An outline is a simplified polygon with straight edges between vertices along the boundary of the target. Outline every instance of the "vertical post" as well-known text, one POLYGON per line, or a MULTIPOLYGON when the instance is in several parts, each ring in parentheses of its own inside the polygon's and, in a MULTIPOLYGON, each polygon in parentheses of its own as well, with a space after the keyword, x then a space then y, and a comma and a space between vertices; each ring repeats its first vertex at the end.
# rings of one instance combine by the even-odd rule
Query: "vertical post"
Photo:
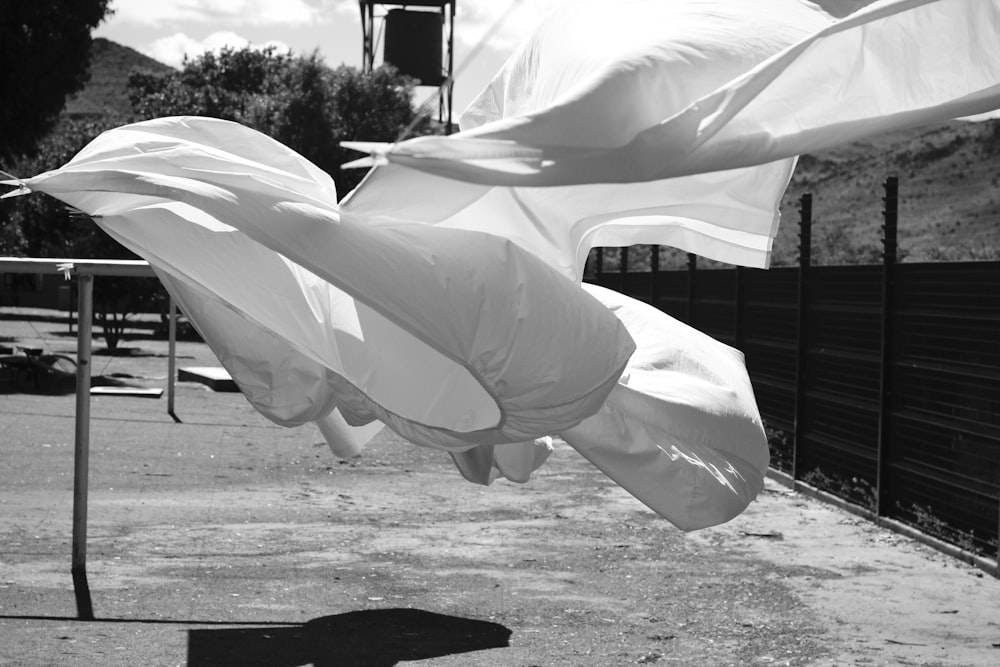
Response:
MULTIPOLYGON (((619 266, 617 280, 617 290, 624 294, 627 294, 627 275, 629 259, 629 247, 619 247, 619 266)), ((633 296, 632 294, 628 294, 628 296, 633 296)))
POLYGON ((743 331, 743 307, 744 293, 745 267, 741 266, 736 266, 735 270, 734 289, 734 299, 733 332, 734 346, 738 349, 742 350, 743 331))
POLYGON ((693 326, 694 322, 695 298, 695 278, 697 267, 697 255, 693 253, 687 253, 688 275, 688 289, 687 298, 688 304, 687 323, 693 326))
POLYGON ((77 303, 79 298, 77 293, 78 291, 75 281, 70 281, 70 302, 69 323, 68 330, 71 335, 73 330, 75 314, 78 309, 77 303))
POLYGON ((447 123, 447 134, 452 134, 453 116, 454 63, 454 27, 456 8, 455 0, 451 0, 448 6, 449 14, 448 50, 447 77, 447 106, 448 110, 447 123))
POLYGON ((792 471, 793 479, 799 479, 801 472, 800 446, 804 439, 804 433, 806 409, 806 369, 808 361, 808 279, 811 262, 812 194, 806 193, 800 198, 800 242, 797 327, 797 337, 796 348, 797 352, 795 402, 792 449, 792 471))
MULTIPOLYGON (((621 247, 619 251, 619 277, 618 275, 619 290, 623 293, 627 293, 626 291, 628 288, 626 284, 629 259, 629 247, 621 247)), ((627 296, 635 296, 630 294, 627 296)))
POLYGON ((76 399, 74 460, 74 483, 72 537, 72 559, 71 570, 79 620, 92 620, 94 616, 86 571, 87 508, 88 496, 89 440, 91 365, 91 336, 93 313, 93 275, 82 272, 79 276, 79 290, 76 399))
POLYGON ((659 306, 658 294, 659 272, 659 253, 660 249, 659 245, 650 245, 650 286, 649 290, 650 298, 650 304, 658 308, 659 306))
POLYGON ((883 268, 880 379, 879 436, 878 434, 876 512, 877 516, 884 516, 890 504, 888 479, 889 475, 889 456, 891 432, 892 369, 892 354, 895 266, 897 259, 898 195, 898 178, 892 175, 884 183, 883 268))
POLYGON ((361 17, 361 21, 363 36, 363 58, 362 60, 363 72, 370 72, 373 70, 374 56, 374 3, 370 0, 359 0, 359 6, 361 17))
POLYGON ((176 356, 176 342, 177 330, 176 326, 177 314, 177 310, 172 298, 168 298, 168 303, 168 414, 172 417, 174 421, 179 423, 181 421, 177 416, 175 412, 176 356))

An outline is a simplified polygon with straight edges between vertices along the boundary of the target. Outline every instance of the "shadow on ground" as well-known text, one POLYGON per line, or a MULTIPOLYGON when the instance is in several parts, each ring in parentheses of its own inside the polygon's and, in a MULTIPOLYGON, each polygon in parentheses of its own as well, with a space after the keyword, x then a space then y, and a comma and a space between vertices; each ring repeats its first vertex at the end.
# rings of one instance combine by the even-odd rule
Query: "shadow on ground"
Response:
MULTIPOLYGON (((76 374, 42 368, 16 369, 0 368, 0 395, 15 394, 28 394, 58 396, 64 396, 76 393, 76 374)), ((91 387, 139 388, 141 384, 132 381, 131 376, 116 374, 95 376, 91 377, 91 387)))
POLYGON ((474 651, 507 647, 511 631, 500 624, 434 613, 417 609, 383 609, 351 612, 317 618, 300 625, 277 627, 196 629, 188 632, 188 667, 217 667, 227 665, 240 665, 244 667, 290 667, 310 663, 318 667, 391 667, 401 661, 421 660, 474 651))

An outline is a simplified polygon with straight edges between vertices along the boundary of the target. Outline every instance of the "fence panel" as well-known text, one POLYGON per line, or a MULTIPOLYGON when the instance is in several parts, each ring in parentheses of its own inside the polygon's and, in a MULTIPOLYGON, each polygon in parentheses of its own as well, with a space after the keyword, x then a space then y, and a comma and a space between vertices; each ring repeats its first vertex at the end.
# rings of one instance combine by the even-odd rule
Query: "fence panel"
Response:
POLYGON ((760 410, 767 426, 782 432, 785 437, 772 437, 772 465, 783 472, 790 473, 792 469, 792 434, 794 426, 797 361, 797 325, 798 269, 789 267, 768 270, 743 270, 740 274, 740 294, 743 302, 739 305, 740 318, 739 347, 744 353, 760 410))
POLYGON ((652 286, 651 282, 652 278, 650 272, 628 272, 619 274, 618 277, 620 286, 618 290, 646 303, 651 303, 652 299, 652 286))
POLYGON ((683 322, 689 322, 689 315, 688 292, 690 275, 688 271, 673 270, 658 272, 652 276, 656 296, 652 303, 662 311, 683 322))
POLYGON ((806 306, 805 366, 802 386, 804 405, 796 452, 799 459, 799 472, 805 481, 839 493, 864 506, 871 506, 871 491, 877 483, 877 450, 880 406, 881 290, 882 271, 880 266, 823 266, 810 269, 806 306))
POLYGON ((975 551, 996 553, 997 519, 1000 508, 1000 322, 1000 262, 951 264, 901 264, 896 270, 894 326, 893 393, 890 409, 891 445, 886 462, 892 496, 891 512, 900 518, 975 551))
POLYGON ((691 325, 720 341, 732 346, 736 346, 736 271, 731 269, 695 271, 693 283, 693 295, 695 307, 691 319, 691 325))

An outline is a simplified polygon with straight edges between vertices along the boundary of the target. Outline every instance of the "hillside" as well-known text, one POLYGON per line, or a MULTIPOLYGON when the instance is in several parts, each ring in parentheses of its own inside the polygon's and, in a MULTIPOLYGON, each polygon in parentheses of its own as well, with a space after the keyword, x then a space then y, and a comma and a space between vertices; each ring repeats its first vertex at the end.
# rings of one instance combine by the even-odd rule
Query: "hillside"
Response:
POLYGON ((97 116, 116 113, 122 116, 128 116, 132 112, 127 93, 126 86, 129 73, 133 68, 143 68, 155 71, 164 71, 172 68, 130 48, 102 38, 95 38, 92 43, 91 64, 91 77, 86 87, 75 96, 68 99, 64 113, 72 117, 87 116, 97 116))
POLYGON ((927 261, 984 259, 1000 259, 1000 119, 977 122, 954 121, 895 132, 801 158, 782 205, 782 226, 775 247, 775 264, 796 263, 798 241, 799 197, 807 191, 813 194, 814 252, 821 263, 850 263, 879 260, 882 217, 882 183, 890 174, 899 178, 899 244, 903 261, 927 261))

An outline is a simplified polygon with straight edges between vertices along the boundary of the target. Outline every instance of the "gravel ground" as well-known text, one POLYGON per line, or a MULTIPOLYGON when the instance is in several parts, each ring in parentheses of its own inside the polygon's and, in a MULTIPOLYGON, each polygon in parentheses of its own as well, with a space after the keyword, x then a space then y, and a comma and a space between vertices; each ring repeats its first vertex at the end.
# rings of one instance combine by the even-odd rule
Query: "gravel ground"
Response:
MULTIPOLYGON (((685 535, 659 519, 568 449, 560 449, 529 483, 478 487, 462 480, 446 456, 381 434, 359 459, 335 459, 313 429, 282 429, 266 422, 237 394, 214 393, 192 382, 178 385, 176 424, 166 413, 166 399, 94 397, 92 407, 88 575, 97 621, 77 621, 70 570, 74 395, 43 393, 0 377, 0 539, 0 665, 436 665, 500 666, 669 664, 689 665, 1000 665, 1000 581, 926 547, 772 483, 747 513, 724 526, 685 535)), ((144 386, 165 387, 165 343, 136 336, 131 357, 95 357, 94 372, 144 386)), ((0 316, 0 341, 72 353, 76 343, 56 317, 21 312, 26 321, 0 316)), ((181 343, 179 365, 214 365, 212 354, 201 343, 181 343)))

